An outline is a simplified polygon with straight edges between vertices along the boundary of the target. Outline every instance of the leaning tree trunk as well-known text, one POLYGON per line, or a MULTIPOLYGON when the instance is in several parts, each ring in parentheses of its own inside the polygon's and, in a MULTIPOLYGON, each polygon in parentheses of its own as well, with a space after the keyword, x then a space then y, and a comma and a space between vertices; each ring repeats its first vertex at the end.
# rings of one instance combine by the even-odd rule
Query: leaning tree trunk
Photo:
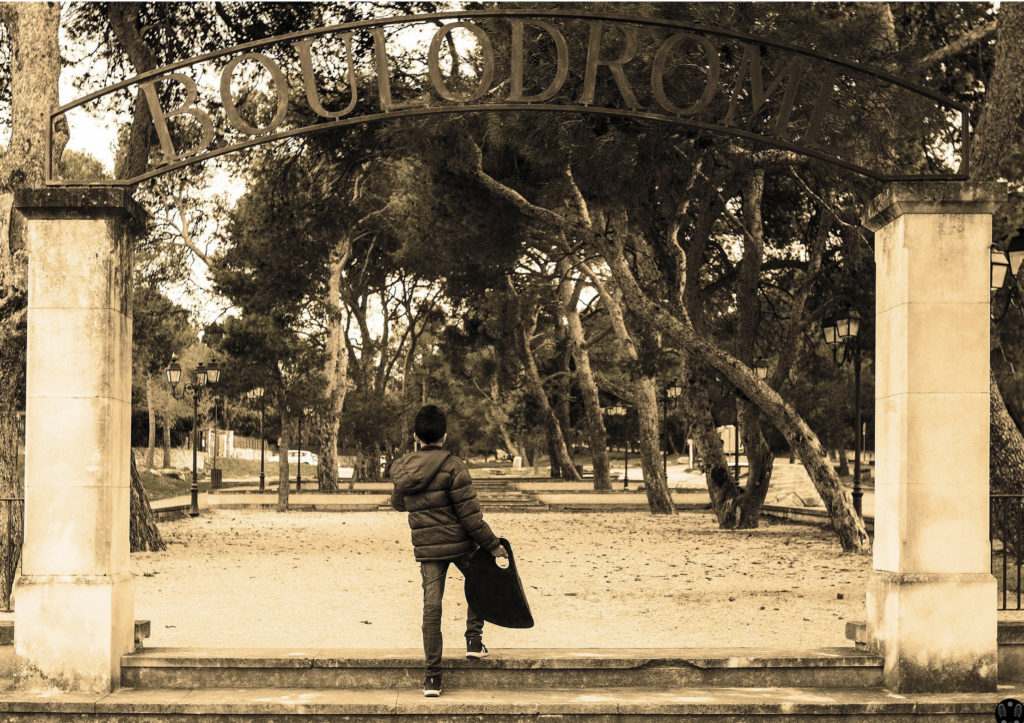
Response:
POLYGON ((661 450, 656 379, 652 376, 643 375, 637 378, 634 395, 634 403, 638 413, 640 456, 649 508, 653 514, 675 514, 676 510, 664 474, 661 450))
POLYGON ((510 460, 517 456, 523 457, 518 447, 514 442, 509 434, 506 426, 504 422, 498 421, 495 425, 502 439, 502 443, 506 451, 510 456, 510 460))
POLYGON ((567 276, 559 288, 561 310, 567 322, 567 337, 569 346, 576 368, 576 376, 584 406, 586 423, 594 474, 594 490, 611 491, 609 454, 607 444, 607 437, 599 397, 599 392, 590 362, 589 352, 582 323, 577 306, 579 295, 583 285, 582 279, 577 281, 573 289, 568 281, 568 275, 571 267, 567 258, 562 258, 558 264, 559 273, 567 276))
MULTIPOLYGON (((992 444, 990 452, 990 493, 1017 495, 1024 492, 1024 440, 1012 419, 999 392, 994 375, 990 379, 990 432, 992 440, 1005 440, 1006 444, 992 444)), ((1024 500, 1010 498, 991 505, 991 524, 994 536, 1003 542, 1005 549, 1019 559, 1024 552, 1024 532, 1016 525, 1020 519, 1020 507, 1024 504, 1024 500)))
POLYGON ((609 452, 607 444, 607 437, 599 397, 599 392, 590 365, 588 352, 583 347, 577 359, 577 378, 579 382, 584 405, 594 476, 594 490, 611 491, 609 452))
POLYGON ((1000 494, 1020 494, 1024 493, 1024 456, 1024 440, 1012 419, 999 392, 994 375, 990 375, 990 393, 991 435, 993 440, 1005 440, 1006 444, 992 445, 990 452, 990 472, 992 492, 1000 494))
POLYGON ((557 457, 557 465, 562 470, 564 479, 573 480, 580 479, 570 455, 556 415, 551 405, 541 379, 530 343, 530 338, 536 326, 536 316, 528 325, 522 314, 522 309, 516 312, 515 329, 517 346, 526 377, 528 387, 538 405, 541 416, 544 420, 552 441, 554 455, 557 457))
POLYGON ((146 551, 160 551, 166 548, 158 527, 147 495, 137 468, 134 451, 131 451, 130 470, 131 486, 130 545, 131 552, 146 551))
POLYGON ((291 420, 284 403, 279 404, 281 432, 278 440, 279 454, 278 493, 277 512, 287 512, 289 507, 289 500, 290 484, 288 454, 291 446, 290 424, 291 420))

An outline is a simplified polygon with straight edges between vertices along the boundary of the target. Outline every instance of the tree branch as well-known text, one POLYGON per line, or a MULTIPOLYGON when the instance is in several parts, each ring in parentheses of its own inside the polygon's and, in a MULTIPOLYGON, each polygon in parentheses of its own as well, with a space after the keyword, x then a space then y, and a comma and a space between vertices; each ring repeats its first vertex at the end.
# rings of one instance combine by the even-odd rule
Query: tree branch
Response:
POLYGON ((986 42, 995 36, 997 31, 997 20, 993 19, 989 22, 974 28, 948 44, 929 53, 918 60, 912 65, 914 71, 921 72, 935 64, 948 59, 979 43, 986 42))

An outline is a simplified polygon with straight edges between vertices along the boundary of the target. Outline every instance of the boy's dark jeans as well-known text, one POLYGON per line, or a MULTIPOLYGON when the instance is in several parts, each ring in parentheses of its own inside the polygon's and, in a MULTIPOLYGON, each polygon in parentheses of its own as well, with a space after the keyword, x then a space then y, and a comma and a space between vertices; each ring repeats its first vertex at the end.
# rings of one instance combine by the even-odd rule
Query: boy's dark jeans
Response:
MULTIPOLYGON (((466 576, 471 553, 452 561, 421 561, 421 570, 423 593, 423 620, 422 631, 426 664, 424 673, 428 676, 441 674, 442 651, 443 647, 441 627, 442 601, 449 564, 453 564, 466 576)), ((467 616, 466 639, 482 638, 483 621, 467 604, 467 616)))

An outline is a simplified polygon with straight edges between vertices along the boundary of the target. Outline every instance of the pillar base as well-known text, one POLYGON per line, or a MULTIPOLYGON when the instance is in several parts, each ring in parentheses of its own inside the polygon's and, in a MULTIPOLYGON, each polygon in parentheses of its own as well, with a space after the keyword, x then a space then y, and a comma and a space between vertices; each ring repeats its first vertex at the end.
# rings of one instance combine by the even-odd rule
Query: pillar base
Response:
POLYGON ((868 646, 884 658, 884 683, 890 690, 909 693, 930 692, 995 692, 997 684, 996 581, 991 574, 921 573, 898 573, 874 570, 870 575, 867 591, 868 646))
POLYGON ((62 691, 108 693, 120 684, 120 657, 134 649, 134 578, 130 572, 109 576, 22 576, 18 582, 15 621, 16 682, 20 689, 56 688, 62 691))

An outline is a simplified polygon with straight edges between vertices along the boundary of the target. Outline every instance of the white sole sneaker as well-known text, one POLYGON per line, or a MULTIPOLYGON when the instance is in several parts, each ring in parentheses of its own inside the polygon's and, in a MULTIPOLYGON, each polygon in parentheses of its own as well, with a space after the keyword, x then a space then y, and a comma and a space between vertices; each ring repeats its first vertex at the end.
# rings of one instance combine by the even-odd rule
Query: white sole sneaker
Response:
POLYGON ((424 690, 424 696, 430 698, 435 698, 440 696, 440 690, 424 690))

